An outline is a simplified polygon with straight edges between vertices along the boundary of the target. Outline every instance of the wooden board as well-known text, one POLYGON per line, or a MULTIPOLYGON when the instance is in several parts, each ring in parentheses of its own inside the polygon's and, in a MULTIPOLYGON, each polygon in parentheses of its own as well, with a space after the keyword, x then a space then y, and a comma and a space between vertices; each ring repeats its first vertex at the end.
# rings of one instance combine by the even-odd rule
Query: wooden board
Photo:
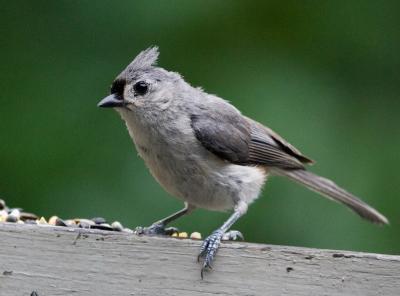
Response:
POLYGON ((224 242, 219 252, 212 271, 205 274, 204 281, 200 277, 200 265, 196 259, 201 241, 154 237, 140 237, 136 235, 96 230, 70 229, 58 227, 0 223, 0 296, 29 295, 35 290, 39 296, 68 295, 107 295, 111 296, 128 295, 305 295, 400 295, 400 256, 374 254, 267 245, 237 242, 224 242))

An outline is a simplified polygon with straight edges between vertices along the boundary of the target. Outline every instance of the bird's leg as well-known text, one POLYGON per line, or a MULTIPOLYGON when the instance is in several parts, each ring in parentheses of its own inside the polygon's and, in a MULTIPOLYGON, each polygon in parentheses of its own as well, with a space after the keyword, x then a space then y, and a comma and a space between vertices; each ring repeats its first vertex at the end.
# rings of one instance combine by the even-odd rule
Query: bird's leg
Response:
MULTIPOLYGON (((246 213, 247 209, 247 203, 241 202, 235 207, 234 212, 222 226, 216 230, 209 236, 203 241, 198 258, 198 262, 200 258, 204 258, 203 265, 201 271, 201 278, 203 278, 203 274, 206 269, 210 269, 212 268, 211 264, 214 258, 219 247, 220 243, 223 238, 225 234, 229 234, 228 230, 240 217, 246 213)), ((240 235, 237 232, 236 235, 240 235)))
POLYGON ((176 232, 178 232, 178 229, 174 227, 170 227, 166 228, 166 225, 175 220, 191 212, 191 211, 195 208, 187 203, 185 203, 185 207, 169 216, 154 223, 151 226, 147 227, 142 227, 140 226, 135 228, 135 233, 141 235, 141 234, 150 235, 171 235, 176 232))

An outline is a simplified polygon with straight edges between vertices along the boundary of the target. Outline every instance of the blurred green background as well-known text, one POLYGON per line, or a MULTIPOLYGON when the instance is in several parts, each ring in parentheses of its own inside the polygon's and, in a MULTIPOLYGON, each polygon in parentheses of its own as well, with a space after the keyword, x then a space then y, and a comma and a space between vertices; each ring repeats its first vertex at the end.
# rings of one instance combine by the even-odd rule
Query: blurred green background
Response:
MULTIPOLYGON (((391 226, 379 227, 366 222, 346 209, 284 179, 271 178, 261 196, 234 228, 242 231, 248 241, 267 243, 400 254, 400 179, 398 171, 400 164, 400 1, 93 1, 2 1, 0 24, 1 57, 0 158, 0 196, 6 200, 9 206, 20 207, 47 217, 55 214, 65 218, 103 216, 110 221, 117 220, 130 227, 149 224, 181 208, 182 204, 169 196, 153 179, 135 150, 123 123, 114 111, 97 109, 96 103, 107 94, 112 80, 133 58, 138 52, 152 45, 159 45, 161 53, 159 63, 162 67, 179 72, 192 84, 229 100, 245 114, 273 128, 306 154, 317 161, 313 171, 329 177, 361 197, 386 215, 391 221, 391 226)), ((199 210, 174 225, 188 232, 199 231, 206 235, 216 228, 227 218, 228 214, 199 210)))

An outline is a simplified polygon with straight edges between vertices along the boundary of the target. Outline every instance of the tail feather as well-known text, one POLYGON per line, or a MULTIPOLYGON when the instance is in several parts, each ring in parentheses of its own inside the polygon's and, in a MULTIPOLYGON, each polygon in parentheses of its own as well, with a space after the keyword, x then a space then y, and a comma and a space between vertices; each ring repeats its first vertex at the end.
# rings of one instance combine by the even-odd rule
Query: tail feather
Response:
POLYGON ((316 175, 308 171, 300 169, 296 170, 284 170, 275 168, 273 171, 276 175, 284 176, 326 197, 335 201, 343 203, 354 211, 363 218, 378 224, 388 224, 387 218, 358 198, 340 187, 330 180, 316 175))

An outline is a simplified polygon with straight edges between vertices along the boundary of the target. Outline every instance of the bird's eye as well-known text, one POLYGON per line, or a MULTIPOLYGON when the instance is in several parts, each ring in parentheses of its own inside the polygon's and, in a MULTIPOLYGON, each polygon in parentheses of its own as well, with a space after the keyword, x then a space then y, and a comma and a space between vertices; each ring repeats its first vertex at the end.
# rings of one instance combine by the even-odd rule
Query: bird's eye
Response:
POLYGON ((134 88, 135 94, 139 95, 143 95, 147 93, 148 91, 148 85, 147 83, 143 81, 140 81, 136 83, 133 88, 134 88))

